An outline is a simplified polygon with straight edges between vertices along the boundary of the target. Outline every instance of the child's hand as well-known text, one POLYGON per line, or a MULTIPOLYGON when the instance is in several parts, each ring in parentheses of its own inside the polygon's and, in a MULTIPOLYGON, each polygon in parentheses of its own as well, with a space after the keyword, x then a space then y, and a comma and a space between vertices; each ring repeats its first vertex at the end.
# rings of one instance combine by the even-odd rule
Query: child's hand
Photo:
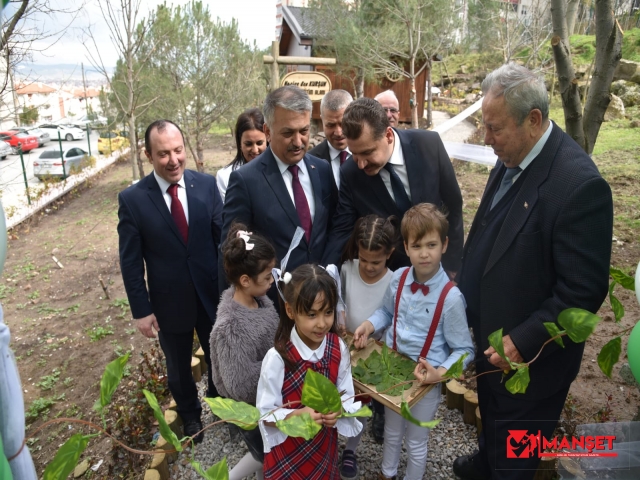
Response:
POLYGON ((324 414, 322 416, 322 422, 325 427, 330 428, 334 427, 337 421, 337 418, 339 414, 339 412, 330 412, 332 413, 324 414))
POLYGON ((366 320, 358 327, 354 333, 354 344, 356 348, 360 349, 364 348, 367 344, 368 338, 375 330, 371 322, 366 320))
POLYGON ((323 425, 323 415, 320 413, 314 410, 309 407, 305 407, 303 408, 297 409, 285 417, 290 418, 291 416, 300 415, 307 413, 309 414, 314 422, 320 425, 323 425))
POLYGON ((446 369, 442 367, 435 369, 427 360, 423 358, 419 358, 418 363, 415 368, 413 374, 417 378, 421 385, 426 385, 441 382, 443 379, 441 375, 445 373, 446 369))

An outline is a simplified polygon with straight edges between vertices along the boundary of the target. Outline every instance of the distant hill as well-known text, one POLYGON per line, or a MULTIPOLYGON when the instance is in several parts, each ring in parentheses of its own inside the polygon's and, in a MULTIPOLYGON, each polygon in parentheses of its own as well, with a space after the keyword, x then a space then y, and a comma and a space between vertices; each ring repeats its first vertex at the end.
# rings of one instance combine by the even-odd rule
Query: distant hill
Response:
MULTIPOLYGON (((66 84, 78 86, 82 84, 82 70, 80 64, 52 64, 46 65, 30 63, 22 63, 15 69, 15 74, 18 79, 22 79, 47 83, 66 84)), ((104 76, 98 72, 90 65, 85 64, 85 77, 88 86, 101 85, 105 83, 104 76)), ((113 67, 108 73, 113 74, 113 67)))

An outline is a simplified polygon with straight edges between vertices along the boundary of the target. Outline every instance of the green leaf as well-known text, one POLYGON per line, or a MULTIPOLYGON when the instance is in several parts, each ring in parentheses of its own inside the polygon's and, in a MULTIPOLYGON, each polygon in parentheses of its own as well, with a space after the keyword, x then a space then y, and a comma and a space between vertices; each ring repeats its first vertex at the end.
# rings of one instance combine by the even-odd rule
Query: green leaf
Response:
POLYGON ((577 308, 570 308, 562 311, 558 317, 558 322, 566 331, 571 340, 577 343, 583 343, 593 332, 600 319, 600 317, 585 310, 577 308))
POLYGON ((54 458, 47 466, 43 474, 43 480, 65 480, 74 469, 78 461, 80 456, 86 448, 90 437, 78 433, 70 437, 57 452, 54 458))
POLYGON ((502 328, 489 335, 488 339, 491 346, 494 348, 501 358, 511 365, 510 359, 507 358, 504 352, 503 337, 503 330, 502 328))
MULTIPOLYGON (((559 329, 557 325, 553 322, 544 322, 543 324, 552 338, 564 332, 559 329)), ((561 337, 559 337, 554 339, 554 340, 557 344, 563 348, 565 347, 563 341, 561 337)))
POLYGON ((611 378, 612 370, 613 367, 619 360, 621 352, 621 337, 616 337, 603 346, 597 358, 597 362, 600 368, 605 375, 611 378))
POLYGON ((251 430, 257 427, 258 422, 261 416, 259 410, 255 407, 246 403, 235 401, 231 399, 218 397, 212 398, 204 397, 205 402, 208 404, 212 412, 221 419, 227 422, 232 423, 246 430, 251 430))
POLYGON ((436 419, 431 421, 425 422, 419 420, 412 416, 409 406, 407 402, 403 401, 401 404, 401 416, 409 421, 414 424, 421 427, 428 428, 433 428, 440 423, 440 419, 436 419))
POLYGON ((635 290, 635 281, 634 277, 628 275, 623 272, 615 267, 611 266, 610 269, 610 274, 614 281, 620 284, 624 288, 630 290, 635 290))
POLYGON ((109 363, 106 367, 100 382, 100 399, 94 406, 95 409, 99 411, 109 404, 113 395, 123 376, 125 366, 128 361, 130 354, 128 353, 125 355, 120 357, 109 363))
POLYGON ((530 381, 529 372, 529 367, 523 367, 516 370, 514 375, 505 383, 505 386, 509 392, 513 394, 520 393, 525 393, 527 388, 530 381))
POLYGON ((390 367, 389 358, 389 350, 387 345, 383 343, 381 354, 382 358, 382 362, 388 371, 390 367))
POLYGON ((615 280, 611 282, 609 289, 609 298, 611 307, 614 314, 616 323, 619 323, 624 316, 625 312, 624 307, 617 297, 613 293, 615 285, 617 285, 615 280))
POLYGON ((191 461, 191 465, 193 466, 197 473, 207 480, 229 480, 229 474, 227 462, 226 457, 222 457, 224 458, 204 472, 199 462, 191 461))
POLYGON ((369 407, 365 405, 355 412, 352 413, 344 412, 338 417, 344 418, 351 417, 370 417, 372 416, 372 412, 369 407))
POLYGON ((455 362, 451 366, 442 376, 442 378, 458 378, 462 376, 463 370, 463 363, 466 358, 469 354, 467 352, 455 362))
POLYGON ((311 417, 307 412, 300 415, 291 416, 286 419, 276 421, 276 427, 288 436, 302 438, 308 441, 315 437, 316 434, 321 430, 322 426, 313 421, 311 417))
POLYGON ((143 392, 147 400, 153 411, 155 417, 159 424, 159 429, 162 437, 178 451, 182 451, 182 447, 178 438, 168 425, 161 410, 155 395, 144 388, 143 392))
POLYGON ((305 378, 302 390, 301 401, 302 405, 309 407, 318 412, 325 414, 333 412, 340 412, 342 407, 341 398, 336 386, 325 376, 308 368, 305 378))

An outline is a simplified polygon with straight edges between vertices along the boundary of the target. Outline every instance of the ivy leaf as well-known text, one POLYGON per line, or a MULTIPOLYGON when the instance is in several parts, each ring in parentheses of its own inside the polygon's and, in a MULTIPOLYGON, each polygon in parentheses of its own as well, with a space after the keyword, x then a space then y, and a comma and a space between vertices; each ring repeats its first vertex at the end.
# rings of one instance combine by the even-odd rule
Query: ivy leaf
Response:
POLYGON ((489 335, 488 339, 491 346, 494 348, 501 358, 511 365, 511 361, 506 356, 504 352, 503 339, 503 330, 502 328, 489 335))
POLYGON ((523 367, 516 370, 514 375, 505 383, 505 386, 509 392, 513 394, 520 393, 525 393, 527 388, 530 381, 529 372, 529 367, 523 367))
POLYGON ((161 410, 156 397, 153 393, 143 388, 143 392, 147 400, 153 411, 155 417, 158 422, 160 432, 163 438, 173 446, 178 451, 182 451, 182 447, 178 438, 168 425, 161 410))
POLYGON ((610 265, 610 274, 614 281, 620 284, 624 288, 630 290, 635 290, 635 280, 633 277, 626 274, 620 270, 610 265))
POLYGON ((624 316, 625 312, 624 307, 617 297, 613 293, 615 285, 617 285, 615 280, 611 282, 609 289, 609 298, 611 307, 614 314, 616 323, 619 323, 624 316))
POLYGON ((570 308, 562 311, 558 317, 558 322, 566 331, 571 340, 578 344, 586 341, 586 340, 593 332, 600 319, 597 315, 591 313, 586 310, 577 308, 570 308))
POLYGON ((227 422, 232 423, 246 430, 251 430, 256 428, 261 416, 259 410, 255 407, 246 403, 235 401, 231 399, 218 397, 212 398, 204 397, 205 402, 208 404, 212 412, 221 419, 227 422))
POLYGON ((433 428, 440 423, 440 419, 436 419, 431 421, 425 422, 419 420, 412 416, 409 406, 407 402, 403 401, 401 405, 401 416, 409 421, 414 424, 421 427, 428 428, 433 428))
POLYGON ((196 471, 200 475, 207 480, 229 480, 229 473, 227 464, 226 457, 222 457, 224 458, 204 472, 199 462, 191 461, 191 464, 196 471))
POLYGON ((305 378, 302 390, 301 401, 302 405, 309 407, 318 412, 325 414, 332 412, 340 412, 342 408, 341 398, 336 386, 325 376, 308 368, 305 378))
POLYGON ((66 479, 75 467, 81 455, 86 448, 90 437, 78 433, 70 437, 57 452, 54 458, 47 466, 43 474, 43 480, 62 480, 66 479))
POLYGON ((454 362, 451 366, 442 376, 442 378, 454 378, 456 379, 462 376, 463 370, 463 363, 466 358, 469 355, 467 351, 464 355, 454 362))
POLYGON ((316 434, 321 430, 322 426, 313 421, 311 417, 307 412, 300 415, 291 416, 286 419, 276 421, 276 427, 285 434, 291 437, 299 437, 308 441, 315 437, 316 434))
POLYGON ((621 337, 616 337, 603 346, 597 358, 597 362, 602 372, 611 379, 612 369, 613 367, 619 360, 621 352, 621 337))
POLYGON ((95 403, 94 408, 95 410, 100 411, 110 403, 112 396, 120 382, 123 376, 125 366, 128 361, 130 355, 128 352, 126 355, 122 356, 107 364, 100 382, 100 399, 95 403))
POLYGON ((381 352, 383 366, 384 365, 386 368, 388 372, 390 364, 389 361, 389 350, 387 345, 383 344, 381 352))
MULTIPOLYGON (((553 337, 560 334, 565 332, 561 331, 556 324, 557 323, 551 322, 544 322, 543 324, 552 338, 553 337)), ((557 344, 563 348, 565 347, 563 341, 561 337, 559 337, 554 339, 554 340, 557 344)))
POLYGON ((365 405, 355 412, 352 413, 344 412, 338 417, 340 418, 357 417, 370 417, 372 416, 372 412, 369 407, 365 405))

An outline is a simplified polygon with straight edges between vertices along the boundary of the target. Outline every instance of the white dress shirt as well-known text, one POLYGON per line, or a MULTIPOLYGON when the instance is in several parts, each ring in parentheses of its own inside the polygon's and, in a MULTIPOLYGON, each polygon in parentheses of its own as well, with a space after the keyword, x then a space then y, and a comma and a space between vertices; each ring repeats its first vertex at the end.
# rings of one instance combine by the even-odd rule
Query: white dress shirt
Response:
MULTIPOLYGON (((284 380, 285 366, 282 358, 275 348, 271 348, 264 357, 257 392, 256 406, 260 411, 262 416, 283 405, 282 390, 284 380)), ((340 339, 341 358, 336 386, 339 392, 346 392, 342 395, 343 407, 346 412, 353 413, 362 407, 361 402, 352 399, 344 400, 355 395, 353 384, 350 353, 345 343, 340 339)), ((283 443, 288 436, 275 427, 267 426, 264 422, 273 422, 283 419, 296 409, 280 408, 260 422, 259 426, 263 439, 265 453, 270 452, 271 448, 283 443)), ((326 345, 326 337, 316 350, 312 350, 301 340, 294 326, 291 332, 290 340, 297 350, 301 358, 306 361, 317 362, 323 358, 326 345)), ((338 418, 336 425, 339 434, 349 437, 354 437, 361 431, 362 425, 356 417, 338 418)))
MULTIPOLYGON (((187 197, 184 176, 177 182, 179 186, 178 191, 178 198, 182 205, 186 219, 188 225, 189 221, 189 214, 187 197)), ((172 200, 171 196, 167 191, 171 184, 157 174, 154 169, 154 175, 162 193, 164 199, 170 212, 171 212, 171 204, 172 200)))
MULTIPOLYGON (((409 185, 409 180, 403 153, 398 135, 394 130, 394 146, 391 157, 388 162, 392 164, 394 169, 401 181, 408 196, 409 200, 411 200, 411 195, 409 185)), ((383 168, 379 173, 391 197, 395 202, 395 198, 391 183, 391 177, 389 172, 383 168)))
POLYGON ((232 165, 228 165, 217 171, 216 176, 216 180, 217 186, 223 202, 224 204, 226 193, 227 188, 229 181, 230 175, 233 170, 232 165))
MULTIPOLYGON (((331 161, 330 163, 338 190, 340 186, 340 169, 341 165, 340 160, 340 155, 341 151, 333 147, 329 141, 328 144, 331 161)), ((352 155, 348 148, 345 148, 345 151, 347 151, 348 155, 352 155)))
MULTIPOLYGON (((307 167, 303 159, 296 164, 299 168, 298 175, 300 182, 306 197, 310 212, 312 223, 315 215, 315 199, 313 193, 313 189, 307 167)), ((274 157, 281 173, 288 192, 295 207, 295 203, 292 185, 293 175, 288 169, 290 165, 288 165, 281 161, 272 151, 274 157)))

